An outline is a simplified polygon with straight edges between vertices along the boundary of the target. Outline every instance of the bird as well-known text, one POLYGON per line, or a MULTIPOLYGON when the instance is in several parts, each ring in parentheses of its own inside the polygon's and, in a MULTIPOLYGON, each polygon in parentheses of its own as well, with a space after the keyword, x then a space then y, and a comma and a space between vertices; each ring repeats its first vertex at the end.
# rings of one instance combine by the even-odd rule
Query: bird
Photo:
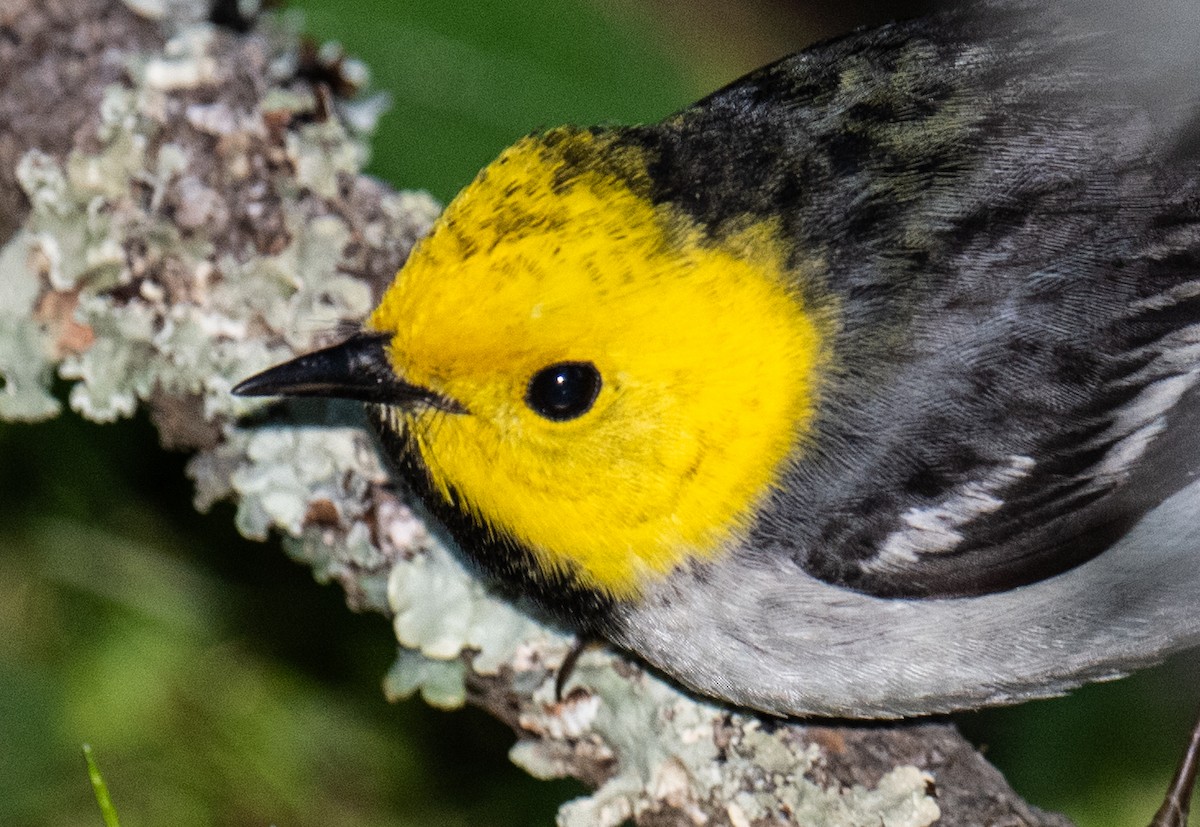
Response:
POLYGON ((413 251, 371 315, 343 342, 257 374, 233 389, 238 395, 338 397, 363 401, 399 479, 489 580, 581 633, 604 639, 702 696, 773 715, 891 719, 1014 703, 1117 677, 1200 643, 1200 5, 1177 1, 1138 11, 1101 3, 977 0, 914 19, 857 30, 773 62, 652 125, 545 128, 506 149, 453 200, 413 251))

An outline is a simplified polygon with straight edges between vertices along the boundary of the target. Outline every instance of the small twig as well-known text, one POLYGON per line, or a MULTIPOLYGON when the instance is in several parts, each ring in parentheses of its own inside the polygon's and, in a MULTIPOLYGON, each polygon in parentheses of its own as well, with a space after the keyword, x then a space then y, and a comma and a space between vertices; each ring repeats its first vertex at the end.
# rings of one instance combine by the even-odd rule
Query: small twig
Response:
POLYGON ((1200 716, 1198 716, 1192 732, 1191 739, 1169 788, 1163 803, 1151 822, 1149 827, 1186 827, 1189 813, 1192 795, 1200 765, 1200 716))

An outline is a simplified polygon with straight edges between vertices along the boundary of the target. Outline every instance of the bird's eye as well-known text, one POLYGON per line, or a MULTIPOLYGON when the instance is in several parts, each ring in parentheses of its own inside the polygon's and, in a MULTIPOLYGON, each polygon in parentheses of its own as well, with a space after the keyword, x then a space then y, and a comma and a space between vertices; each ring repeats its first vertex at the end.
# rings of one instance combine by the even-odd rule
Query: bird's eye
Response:
POLYGON ((554 421, 567 421, 578 417, 590 410, 598 395, 602 384, 601 375, 591 362, 564 362, 548 366, 534 374, 528 385, 525 400, 530 409, 545 418, 554 421))

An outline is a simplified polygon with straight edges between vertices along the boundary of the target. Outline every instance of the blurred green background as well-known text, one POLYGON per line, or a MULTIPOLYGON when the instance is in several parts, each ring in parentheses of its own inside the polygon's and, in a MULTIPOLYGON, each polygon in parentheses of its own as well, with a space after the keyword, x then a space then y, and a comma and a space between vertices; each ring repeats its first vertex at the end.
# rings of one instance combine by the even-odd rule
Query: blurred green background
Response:
MULTIPOLYGON (((92 743, 126 827, 142 825, 549 825, 559 802, 582 791, 576 784, 536 782, 506 762, 511 733, 476 710, 440 713, 416 701, 389 706, 379 688, 395 649, 384 618, 350 614, 336 588, 316 586, 306 570, 287 561, 276 544, 252 544, 236 536, 227 504, 204 516, 194 513, 182 455, 163 452, 144 419, 101 428, 68 416, 37 426, 0 425, 0 825, 100 825, 80 755, 80 744, 92 743)), ((501 148, 531 129, 554 124, 657 119, 738 74, 815 39, 903 9, 857 2, 676 2, 672 0, 477 0, 466 5, 434 0, 300 0, 315 40, 338 40, 373 69, 375 88, 391 90, 394 103, 376 139, 371 171, 401 187, 425 188, 446 200, 501 148)), ((1083 825, 1143 825, 1158 805, 1200 693, 1200 669, 1184 660, 1126 681, 1087 688, 1071 698, 964 716, 960 722, 1032 803, 1068 813, 1083 825)))

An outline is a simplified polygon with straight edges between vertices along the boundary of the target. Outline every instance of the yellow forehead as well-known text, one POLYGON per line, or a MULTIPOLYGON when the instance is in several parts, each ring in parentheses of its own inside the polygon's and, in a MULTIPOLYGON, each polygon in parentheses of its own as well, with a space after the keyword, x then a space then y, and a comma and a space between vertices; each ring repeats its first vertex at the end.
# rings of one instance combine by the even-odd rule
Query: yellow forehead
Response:
POLYGON ((622 597, 691 556, 709 556, 743 527, 809 422, 816 391, 816 369, 822 358, 822 322, 802 300, 774 221, 751 221, 715 240, 676 208, 653 204, 646 196, 645 164, 637 149, 617 146, 610 135, 564 131, 525 140, 508 150, 451 204, 430 235, 420 244, 368 322, 370 328, 392 334, 392 359, 401 378, 454 399, 469 413, 449 416, 415 410, 407 418, 436 487, 456 490, 480 520, 525 544, 546 568, 571 570, 585 584, 622 597), (563 361, 591 361, 602 375, 602 389, 591 412, 567 423, 544 420, 524 404, 525 388, 538 369, 563 361))

